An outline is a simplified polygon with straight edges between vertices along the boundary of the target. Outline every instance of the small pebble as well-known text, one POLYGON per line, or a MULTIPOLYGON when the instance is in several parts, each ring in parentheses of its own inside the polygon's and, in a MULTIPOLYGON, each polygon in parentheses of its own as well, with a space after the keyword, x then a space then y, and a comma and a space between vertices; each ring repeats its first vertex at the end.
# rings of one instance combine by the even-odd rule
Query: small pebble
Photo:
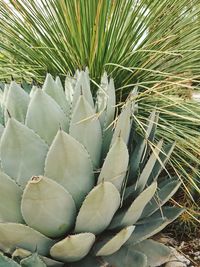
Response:
POLYGON ((190 260, 189 259, 185 259, 184 262, 187 264, 185 265, 190 265, 190 260))

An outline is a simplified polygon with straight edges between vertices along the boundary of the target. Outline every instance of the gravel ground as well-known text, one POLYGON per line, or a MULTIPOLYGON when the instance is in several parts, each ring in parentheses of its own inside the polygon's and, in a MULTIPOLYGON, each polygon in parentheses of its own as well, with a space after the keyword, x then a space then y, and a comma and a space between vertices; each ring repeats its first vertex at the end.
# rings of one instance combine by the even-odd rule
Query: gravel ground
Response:
POLYGON ((154 238, 156 240, 164 244, 170 246, 174 251, 173 255, 174 254, 170 260, 171 261, 163 266, 164 267, 200 267, 200 235, 197 236, 197 238, 189 239, 180 241, 176 241, 176 240, 170 237, 170 235, 164 234, 160 234, 154 238))

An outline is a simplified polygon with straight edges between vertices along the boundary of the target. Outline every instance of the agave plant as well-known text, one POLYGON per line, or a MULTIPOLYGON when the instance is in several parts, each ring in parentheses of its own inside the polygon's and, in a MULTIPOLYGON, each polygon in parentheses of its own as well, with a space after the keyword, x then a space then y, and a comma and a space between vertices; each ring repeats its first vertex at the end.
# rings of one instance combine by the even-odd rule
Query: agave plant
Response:
POLYGON ((156 105, 160 112, 160 117, 157 135, 166 139, 178 141, 176 147, 171 157, 173 166, 184 183, 185 190, 189 193, 195 190, 199 193, 200 174, 199 170, 200 160, 196 155, 200 154, 199 134, 200 116, 200 105, 183 100, 181 96, 195 89, 200 90, 193 85, 199 84, 200 55, 199 51, 200 41, 199 21, 200 15, 200 0, 178 0, 174 1, 168 0, 124 0, 116 1, 100 0, 74 1, 60 0, 0 0, 0 79, 10 79, 11 75, 17 79, 25 78, 29 81, 33 78, 42 83, 47 70, 55 75, 65 76, 67 72, 74 73, 77 68, 89 67, 91 77, 97 82, 105 70, 115 78, 115 82, 118 92, 126 97, 133 85, 137 84, 142 95, 139 99, 141 104, 139 113, 144 119, 148 108, 152 110, 156 105), (176 92, 177 97, 172 96, 176 92))
POLYGON ((152 266, 158 266, 167 260, 170 254, 170 249, 149 238, 158 232, 178 216, 184 210, 174 207, 161 207, 176 191, 181 183, 177 179, 162 176, 158 177, 173 150, 174 144, 164 145, 163 139, 154 145, 154 138, 158 114, 154 111, 150 114, 149 122, 144 126, 146 135, 141 135, 133 118, 138 106, 132 101, 137 93, 134 89, 118 115, 115 109, 115 93, 114 82, 104 74, 95 99, 91 94, 89 76, 87 71, 77 71, 75 77, 67 77, 64 90, 58 76, 55 81, 52 76, 48 73, 42 89, 33 86, 29 94, 13 81, 1 91, 2 117, 1 135, 0 150, 1 165, 0 180, 0 248, 0 266, 36 266, 40 267, 49 266, 101 266, 106 263, 112 266, 135 266, 139 267, 152 266))

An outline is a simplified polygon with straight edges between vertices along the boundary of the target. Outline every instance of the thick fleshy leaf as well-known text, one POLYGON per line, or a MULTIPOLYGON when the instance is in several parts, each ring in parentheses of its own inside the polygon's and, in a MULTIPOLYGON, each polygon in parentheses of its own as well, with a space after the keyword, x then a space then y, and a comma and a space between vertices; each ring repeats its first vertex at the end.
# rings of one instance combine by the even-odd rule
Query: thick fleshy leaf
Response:
MULTIPOLYGON (((99 111, 98 109, 98 111, 100 115, 100 117, 99 117, 103 131, 103 135, 102 154, 104 159, 105 157, 108 152, 111 142, 113 134, 113 128, 114 126, 112 122, 114 121, 115 111, 116 99, 114 83, 113 79, 110 79, 110 80, 107 86, 107 91, 105 87, 105 93, 99 90, 100 92, 100 99, 97 100, 98 105, 100 101, 99 111)), ((104 84, 103 89, 105 86, 104 84)))
POLYGON ((0 139, 2 135, 4 130, 4 125, 3 127, 4 121, 2 111, 1 105, 0 108, 0 139))
POLYGON ((7 122, 8 116, 7 110, 11 116, 17 120, 23 123, 24 123, 28 106, 30 99, 29 95, 17 84, 15 83, 17 82, 12 81, 9 88, 6 98, 5 105, 5 119, 7 122))
POLYGON ((1 102, 1 106, 4 110, 6 106, 6 104, 7 99, 9 88, 10 88, 10 84, 5 84, 2 98, 1 102))
POLYGON ((137 142, 136 147, 135 147, 130 160, 130 177, 132 181, 132 183, 134 183, 136 178, 137 178, 139 168, 143 161, 146 157, 144 157, 145 148, 147 148, 147 141, 150 138, 152 131, 156 130, 154 128, 155 124, 157 121, 157 113, 155 110, 150 114, 147 125, 145 128, 144 136, 137 135, 137 142))
POLYGON ((106 115, 105 119, 104 128, 106 128, 111 124, 114 119, 115 113, 116 98, 115 91, 114 80, 111 78, 109 82, 107 91, 108 97, 107 104, 106 115))
POLYGON ((115 253, 109 256, 104 257, 102 258, 112 266, 119 267, 148 267, 147 261, 147 257, 142 253, 134 250, 130 247, 130 248, 127 246, 125 246, 123 247, 115 253))
POLYGON ((0 173, 0 222, 14 222, 23 223, 23 219, 22 217, 20 208, 22 191, 18 185, 14 182, 15 181, 1 171, 0 173))
POLYGON ((45 80, 42 87, 42 90, 46 92, 45 93, 49 94, 53 99, 53 96, 51 94, 55 95, 53 94, 57 93, 55 91, 55 83, 54 79, 50 73, 47 73, 45 80))
MULTIPOLYGON (((14 259, 16 258, 17 260, 26 258, 32 255, 33 254, 29 251, 24 249, 18 248, 12 253, 12 258, 14 259)), ((64 263, 60 262, 57 261, 47 257, 39 255, 39 256, 45 264, 49 267, 63 267, 64 263)))
POLYGON ((159 116, 159 112, 155 110, 151 113, 152 117, 150 115, 150 120, 154 121, 153 122, 153 127, 151 129, 150 134, 148 134, 148 139, 150 142, 154 142, 156 134, 157 126, 158 126, 159 116), (155 113, 155 117, 154 115, 155 113))
POLYGON ((166 226, 174 220, 182 213, 183 213, 184 209, 182 209, 174 207, 163 207, 162 209, 162 213, 159 211, 142 221, 137 225, 132 236, 131 236, 127 242, 128 243, 132 244, 136 244, 156 234, 166 227, 166 226))
POLYGON ((33 252, 37 249, 37 252, 42 255, 48 255, 49 253, 50 248, 55 244, 55 241, 48 238, 43 235, 39 232, 27 226, 21 224, 11 223, 0 223, 0 249, 6 253, 8 253, 12 254, 16 248, 16 247, 20 247, 30 251, 33 252))
POLYGON ((22 86, 23 90, 29 94, 31 90, 32 86, 33 85, 24 79, 22 79, 21 84, 21 88, 22 86))
POLYGON ((102 129, 104 128, 106 115, 106 111, 109 98, 108 93, 108 77, 106 72, 104 72, 103 76, 101 78, 101 83, 99 88, 98 88, 96 100, 95 104, 96 110, 99 114, 99 118, 101 125, 102 129))
POLYGON ((48 148, 47 144, 36 134, 30 129, 13 118, 9 119, 1 139, 0 146, 0 155, 2 167, 5 172, 11 177, 15 179, 18 184, 24 186, 29 179, 34 175, 39 175, 43 174, 44 170, 44 163, 48 148))
POLYGON ((39 88, 38 87, 34 85, 31 89, 29 96, 32 98, 34 94, 39 88))
POLYGON ((89 255, 87 256, 81 260, 77 262, 69 263, 66 265, 69 267, 102 267, 102 259, 100 259, 91 255, 89 255))
POLYGON ((66 131, 68 130, 68 121, 66 116, 60 107, 53 98, 44 92, 40 89, 37 89, 32 98, 31 99, 27 112, 26 121, 26 125, 30 128, 34 130, 38 135, 50 145, 58 130, 59 129, 61 128, 66 131))
POLYGON ((157 160, 157 161, 152 171, 148 180, 149 183, 151 183, 151 181, 156 180, 166 164, 170 157, 175 147, 176 143, 175 142, 171 144, 169 144, 165 147, 164 147, 163 151, 160 152, 159 157, 160 160, 157 160))
POLYGON ((127 244, 136 244, 154 235, 159 232, 167 226, 168 222, 166 218, 162 218, 155 220, 152 221, 150 219, 149 222, 142 224, 137 224, 133 234, 129 239, 127 242, 127 244))
POLYGON ((25 189, 22 197, 22 201, 21 208, 23 217, 27 224, 45 235, 53 238, 60 236, 64 234, 71 229, 74 223, 76 214, 76 209, 74 201, 69 193, 60 185, 51 179, 41 176, 34 176, 28 183, 25 189))
POLYGON ((68 104, 65 96, 64 89, 62 86, 62 84, 59 77, 56 77, 56 81, 55 82, 51 74, 48 73, 46 76, 46 78, 42 88, 42 90, 53 98, 61 108, 68 117, 69 113, 69 110, 70 108, 68 104))
POLYGON ((40 256, 44 263, 49 267, 63 267, 64 265, 64 263, 62 262, 57 261, 47 257, 41 256, 40 256))
POLYGON ((151 145, 149 144, 154 143, 155 143, 155 139, 156 133, 157 128, 159 119, 159 112, 155 110, 150 114, 149 123, 150 127, 153 120, 153 125, 151 129, 150 133, 149 135, 148 124, 147 125, 145 128, 148 140, 148 142, 145 153, 143 160, 143 163, 142 168, 144 164, 147 160, 149 156, 149 154, 152 150, 151 145), (155 113, 155 117, 154 115, 155 113))
POLYGON ((110 223, 114 215, 120 204, 120 195, 117 189, 112 183, 108 182, 103 182, 96 186, 87 196, 82 205, 77 217, 75 229, 75 232, 91 232, 95 234, 98 234, 105 230, 110 223))
POLYGON ((130 133, 131 129, 131 124, 132 106, 130 101, 129 100, 126 104, 126 105, 120 114, 117 120, 116 126, 114 131, 111 143, 111 147, 113 145, 118 137, 119 136, 121 136, 126 144, 128 143, 130 133))
POLYGON ((45 175, 63 186, 72 196, 77 206, 80 207, 85 197, 89 191, 93 188, 95 180, 93 173, 93 168, 91 160, 88 153, 82 145, 72 137, 63 131, 58 131, 58 132, 51 146, 47 155, 45 166, 45 175))
POLYGON ((167 184, 160 188, 157 193, 146 206, 144 209, 142 214, 141 217, 142 218, 149 216, 164 205, 175 193, 178 189, 180 187, 181 183, 179 180, 172 180, 170 179, 167 184))
POLYGON ((100 123, 94 111, 94 110, 87 101, 83 95, 78 99, 78 101, 74 109, 71 120, 69 131, 70 135, 77 139, 80 143, 84 145, 84 146, 88 152, 96 168, 99 164, 100 156, 101 152, 102 140, 102 135, 100 123))
POLYGON ((123 211, 114 217, 109 228, 111 229, 121 227, 123 227, 135 224, 139 219, 144 209, 144 208, 150 200, 151 200, 155 193, 157 188, 157 184, 155 181, 151 186, 147 187, 132 203, 130 206, 127 211, 123 211))
POLYGON ((12 258, 14 259, 17 258, 15 259, 19 258, 17 259, 22 259, 27 257, 31 255, 33 253, 29 251, 24 249, 18 248, 16 248, 12 254, 12 258))
POLYGON ((35 253, 30 256, 26 258, 21 260, 20 263, 22 267, 46 267, 46 265, 36 253, 35 253))
POLYGON ((3 90, 5 87, 4 83, 0 82, 0 102, 2 102, 3 94, 3 90))
POLYGON ((104 181, 108 181, 114 184, 119 191, 121 190, 122 184, 127 170, 129 159, 129 155, 127 147, 125 143, 124 142, 122 137, 118 137, 108 153, 103 165, 98 179, 98 183, 102 182, 104 179, 104 181))
POLYGON ((70 109, 72 104, 74 91, 75 82, 75 78, 73 78, 70 76, 66 76, 65 83, 65 94, 68 105, 69 103, 70 109))
POLYGON ((81 95, 83 95, 86 100, 93 109, 94 107, 94 103, 90 88, 90 83, 89 76, 87 72, 88 71, 81 71, 77 76, 77 80, 74 89, 74 91, 72 105, 72 112, 76 106, 77 103, 81 95))
POLYGON ((20 267, 20 265, 18 263, 7 257, 0 252, 0 267, 20 267))
POLYGON ((50 252, 51 256, 57 260, 59 260, 65 262, 71 262, 78 261, 85 257, 89 252, 95 241, 95 235, 91 233, 79 233, 81 234, 67 236, 66 238, 58 242, 51 248, 50 252))
POLYGON ((184 212, 186 210, 183 208, 167 206, 165 206, 158 210, 150 216, 146 218, 141 220, 142 221, 138 223, 143 223, 149 221, 154 221, 162 217, 162 218, 166 218, 168 221, 168 223, 173 221, 174 220, 184 212))
POLYGON ((105 131, 104 129, 103 136, 102 151, 102 159, 106 159, 105 158, 109 150, 111 142, 113 135, 113 126, 115 125, 110 125, 105 131))
POLYGON ((129 95, 129 99, 131 102, 132 109, 133 113, 138 112, 138 104, 137 100, 138 94, 138 86, 134 86, 134 87, 130 93, 129 95))
POLYGON ((3 125, 1 124, 4 124, 4 120, 3 109, 1 106, 0 104, 0 124, 2 127, 0 127, 0 138, 2 134, 2 130, 3 125))
POLYGON ((102 129, 104 129, 104 130, 111 124, 114 119, 115 111, 116 100, 114 83, 113 79, 110 79, 109 83, 108 80, 107 75, 105 72, 101 80, 101 85, 99 89, 98 88, 97 98, 97 102, 96 100, 97 106, 97 111, 99 114, 99 118, 101 125, 102 129))
POLYGON ((123 229, 113 237, 101 246, 98 250, 96 254, 96 256, 105 256, 110 255, 114 253, 120 249, 124 243, 128 240, 135 228, 135 226, 129 226, 123 229))
POLYGON ((153 168, 159 157, 159 154, 161 150, 163 144, 163 140, 160 140, 159 142, 153 150, 145 166, 140 175, 136 184, 136 189, 137 193, 138 193, 142 192, 146 185, 149 177, 153 169, 153 168))
POLYGON ((161 266, 165 263, 169 261, 169 258, 172 251, 171 249, 163 244, 160 243, 149 239, 150 240, 145 240, 132 247, 133 249, 142 253, 146 255, 149 266, 154 267, 161 266))

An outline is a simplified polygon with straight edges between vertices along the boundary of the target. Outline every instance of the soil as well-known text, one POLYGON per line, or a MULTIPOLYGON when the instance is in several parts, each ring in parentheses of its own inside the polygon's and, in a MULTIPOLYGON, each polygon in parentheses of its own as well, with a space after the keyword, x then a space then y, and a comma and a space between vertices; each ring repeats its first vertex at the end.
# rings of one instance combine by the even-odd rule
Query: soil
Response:
POLYGON ((190 260, 190 265, 187 266, 189 266, 200 267, 200 235, 198 238, 191 240, 183 241, 179 244, 178 248, 181 253, 187 258, 190 260))

